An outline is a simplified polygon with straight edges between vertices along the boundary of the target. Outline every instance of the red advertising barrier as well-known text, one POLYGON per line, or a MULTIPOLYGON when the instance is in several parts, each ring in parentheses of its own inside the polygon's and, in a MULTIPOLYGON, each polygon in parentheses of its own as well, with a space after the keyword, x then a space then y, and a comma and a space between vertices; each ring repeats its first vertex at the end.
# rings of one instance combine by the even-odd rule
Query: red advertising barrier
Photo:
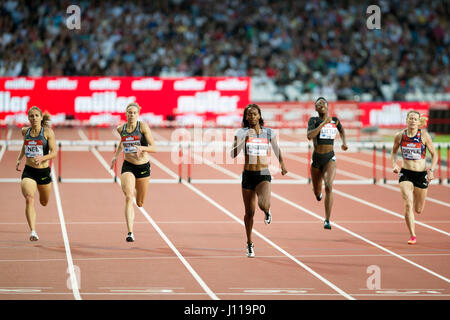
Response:
POLYGON ((159 126, 164 120, 174 120, 186 124, 191 124, 196 121, 220 121, 224 123, 234 121, 239 118, 240 110, 249 103, 250 78, 207 77, 177 78, 142 77, 21 77, 19 78, 0 78, 0 120, 13 124, 28 123, 26 112, 31 106, 37 106, 53 115, 52 123, 59 119, 71 119, 86 120, 93 124, 112 123, 125 119, 125 106, 131 102, 136 102, 142 107, 141 116, 143 120, 159 126))
MULTIPOLYGON (((306 128, 309 118, 317 115, 315 108, 314 101, 308 102, 266 102, 256 103, 261 107, 263 117, 268 126, 273 127, 278 127, 291 128, 297 127, 306 128)), ((333 116, 337 116, 344 125, 349 128, 360 128, 360 123, 359 116, 360 112, 357 102, 349 101, 329 101, 329 114, 333 116)))
POLYGON ((370 126, 374 126, 382 128, 396 128, 406 126, 406 115, 409 110, 415 110, 428 117, 430 106, 430 102, 359 102, 359 108, 361 112, 360 119, 363 127, 370 126))
MULTIPOLYGON (((333 116, 337 116, 346 128, 376 127, 383 128, 400 128, 406 126, 406 115, 409 110, 416 110, 426 117, 430 117, 430 110, 448 110, 450 107, 450 102, 379 102, 329 101, 329 114, 333 116)), ((309 102, 267 102, 257 103, 262 109, 263 117, 268 126, 277 127, 297 127, 306 128, 308 120, 311 116, 317 116, 313 100, 309 102)), ((444 121, 430 118, 430 123, 435 122, 444 121)))
MULTIPOLYGON (((26 112, 33 105, 51 113, 53 124, 65 123, 67 119, 79 120, 93 125, 113 125, 125 119, 125 106, 132 101, 141 104, 141 119, 152 125, 161 126, 168 121, 183 126, 196 125, 209 126, 240 126, 243 108, 250 102, 251 77, 182 77, 176 78, 142 77, 0 77, 0 124, 28 124, 26 112)), ((329 115, 337 116, 347 128, 375 127, 386 128, 404 127, 407 112, 412 109, 417 110, 428 117, 431 109, 448 109, 449 102, 379 102, 329 101, 329 115)), ((283 128, 305 128, 310 117, 316 114, 314 102, 255 102, 261 107, 267 126, 283 128)), ((443 120, 429 118, 432 124, 443 120)))

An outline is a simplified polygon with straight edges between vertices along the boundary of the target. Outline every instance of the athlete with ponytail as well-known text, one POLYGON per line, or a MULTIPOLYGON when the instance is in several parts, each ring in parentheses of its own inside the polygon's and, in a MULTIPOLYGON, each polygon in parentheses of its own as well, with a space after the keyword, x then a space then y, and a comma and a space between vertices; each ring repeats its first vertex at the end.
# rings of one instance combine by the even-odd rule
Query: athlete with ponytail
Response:
POLYGON ((28 119, 31 126, 22 128, 22 135, 24 138, 24 142, 16 163, 16 170, 20 171, 19 167, 22 159, 25 155, 26 160, 21 179, 21 187, 22 193, 26 200, 26 206, 25 211, 28 224, 31 231, 29 241, 37 241, 39 238, 36 232, 36 212, 34 206, 34 195, 38 189, 41 206, 46 206, 50 197, 51 189, 51 181, 49 161, 57 155, 55 136, 53 131, 50 127, 50 115, 41 111, 38 107, 33 106, 28 112, 28 119))
POLYGON ((127 242, 135 242, 134 232, 133 234, 134 219, 133 198, 136 197, 136 203, 138 207, 142 207, 147 193, 151 168, 148 153, 156 151, 154 140, 149 127, 145 122, 138 120, 141 107, 136 103, 129 103, 126 108, 126 112, 127 122, 117 127, 117 131, 121 138, 119 145, 111 162, 111 169, 114 168, 118 156, 123 150, 124 154, 124 159, 121 171, 121 184, 122 190, 125 196, 125 215, 128 232, 126 239, 127 242))
POLYGON ((422 213, 425 203, 428 185, 434 177, 434 172, 438 159, 431 137, 427 131, 419 129, 426 125, 426 118, 422 116, 419 112, 412 110, 407 113, 406 121, 407 125, 407 129, 400 131, 395 135, 391 158, 394 173, 398 173, 400 190, 404 201, 405 220, 410 234, 410 238, 408 244, 416 244, 415 222, 413 210, 418 214, 422 213), (403 160, 401 167, 397 164, 397 152, 400 147, 403 160), (426 148, 432 156, 430 167, 427 169, 426 158, 426 148))

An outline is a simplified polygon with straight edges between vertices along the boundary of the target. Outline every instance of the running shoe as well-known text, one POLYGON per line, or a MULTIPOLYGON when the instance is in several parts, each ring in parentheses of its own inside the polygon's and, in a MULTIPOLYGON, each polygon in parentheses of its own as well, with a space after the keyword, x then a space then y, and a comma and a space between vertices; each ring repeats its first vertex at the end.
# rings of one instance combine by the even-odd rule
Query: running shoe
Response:
POLYGON ((272 219, 272 217, 270 211, 269 212, 265 212, 265 217, 264 222, 267 226, 268 225, 271 223, 272 219))
POLYGON ((415 244, 416 244, 416 238, 417 237, 413 236, 408 240, 408 244, 412 245, 415 244))
POLYGON ((126 240, 128 242, 134 242, 135 239, 134 236, 132 232, 128 232, 128 234, 126 240))
POLYGON ((331 229, 331 226, 329 220, 325 220, 324 223, 324 229, 331 229))
POLYGON ((29 240, 32 241, 38 241, 39 239, 39 238, 36 232, 34 231, 35 230, 31 231, 29 240))
POLYGON ((251 244, 247 244, 247 250, 246 248, 247 253, 247 257, 251 258, 255 256, 254 250, 254 246, 252 242, 251 244))
POLYGON ((319 196, 316 196, 317 201, 321 201, 322 199, 322 194, 321 192, 319 196))

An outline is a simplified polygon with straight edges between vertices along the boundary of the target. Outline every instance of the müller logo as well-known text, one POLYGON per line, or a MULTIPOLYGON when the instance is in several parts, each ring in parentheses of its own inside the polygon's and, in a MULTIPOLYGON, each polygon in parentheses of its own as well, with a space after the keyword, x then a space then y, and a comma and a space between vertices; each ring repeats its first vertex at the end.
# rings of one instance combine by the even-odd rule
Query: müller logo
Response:
POLYGON ((70 80, 67 78, 58 78, 60 79, 50 80, 47 83, 47 89, 50 90, 75 90, 77 89, 78 81, 76 80, 70 80))
POLYGON ((135 96, 117 96, 116 92, 96 92, 89 96, 82 96, 76 97, 74 102, 75 108, 75 112, 124 112, 127 105, 132 102, 135 102, 136 98, 135 96))
POLYGON ((235 91, 242 91, 246 90, 248 85, 248 81, 244 80, 241 81, 237 79, 227 79, 223 80, 217 81, 216 85, 216 89, 226 91, 224 90, 235 91))
POLYGON ((37 145, 37 142, 33 140, 29 140, 28 143, 30 145, 37 145))
POLYGON ((131 85, 133 90, 155 90, 157 91, 161 90, 163 85, 163 81, 159 80, 149 79, 142 79, 140 80, 134 80, 131 85))
POLYGON ((120 87, 121 81, 119 80, 113 80, 109 78, 101 78, 103 79, 95 80, 91 80, 89 83, 89 89, 92 90, 118 90, 120 87))
POLYGON ((22 96, 24 97, 15 96, 11 97, 11 95, 9 91, 0 91, 0 112, 25 112, 27 108, 28 103, 30 99, 30 96, 22 96))
POLYGON ((205 81, 201 81, 194 79, 188 79, 184 80, 179 80, 174 82, 174 90, 184 90, 188 91, 193 90, 191 91, 203 90, 205 89, 206 83, 205 81))
POLYGON ((220 91, 207 91, 205 92, 198 92, 193 96, 179 96, 177 103, 177 111, 181 113, 194 112, 200 113, 205 112, 225 113, 234 112, 237 108, 239 100, 239 96, 221 96, 220 91))
POLYGON ((17 78, 19 79, 10 80, 6 80, 5 83, 5 89, 10 90, 33 90, 35 85, 35 81, 33 80, 28 80, 24 78, 17 78))

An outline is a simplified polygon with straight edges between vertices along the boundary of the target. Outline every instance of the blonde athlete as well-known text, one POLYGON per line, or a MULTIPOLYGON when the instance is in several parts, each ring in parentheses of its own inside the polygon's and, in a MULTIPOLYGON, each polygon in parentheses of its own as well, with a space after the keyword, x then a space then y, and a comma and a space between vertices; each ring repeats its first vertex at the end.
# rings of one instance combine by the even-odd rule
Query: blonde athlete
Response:
POLYGON ((407 113, 406 124, 407 122, 407 129, 400 131, 395 135, 391 158, 394 173, 398 173, 399 177, 399 185, 404 203, 405 217, 406 224, 410 233, 410 237, 408 244, 416 244, 415 223, 413 209, 419 214, 423 212, 427 193, 427 189, 430 182, 434 177, 433 173, 438 160, 431 137, 425 130, 419 128, 424 125, 426 120, 419 112, 412 110, 407 113), (427 169, 426 162, 426 148, 432 156, 431 167, 427 169), (401 167, 397 164, 397 152, 400 147, 403 160, 401 167))
POLYGON ((116 128, 121 137, 121 141, 113 158, 111 164, 111 169, 113 168, 119 154, 123 149, 124 153, 124 160, 121 171, 121 184, 122 190, 125 196, 125 215, 128 232, 126 239, 127 243, 135 240, 133 232, 134 218, 133 199, 136 195, 136 202, 138 207, 142 207, 144 202, 148 187, 151 167, 147 153, 156 151, 153 138, 150 129, 146 123, 138 120, 140 110, 140 106, 136 103, 130 103, 126 108, 126 112, 127 122, 116 128))
POLYGON ((25 155, 26 159, 25 166, 21 178, 21 189, 26 201, 25 211, 28 224, 31 232, 29 237, 30 241, 38 241, 39 239, 36 229, 36 213, 34 205, 34 197, 37 189, 39 193, 39 199, 42 206, 46 206, 50 198, 52 180, 50 174, 49 160, 53 158, 57 155, 56 145, 54 131, 49 127, 50 117, 48 113, 42 114, 42 112, 38 107, 34 106, 28 110, 28 119, 31 126, 22 128, 22 134, 24 142, 16 163, 16 170, 20 171, 19 167, 22 159, 25 155))

